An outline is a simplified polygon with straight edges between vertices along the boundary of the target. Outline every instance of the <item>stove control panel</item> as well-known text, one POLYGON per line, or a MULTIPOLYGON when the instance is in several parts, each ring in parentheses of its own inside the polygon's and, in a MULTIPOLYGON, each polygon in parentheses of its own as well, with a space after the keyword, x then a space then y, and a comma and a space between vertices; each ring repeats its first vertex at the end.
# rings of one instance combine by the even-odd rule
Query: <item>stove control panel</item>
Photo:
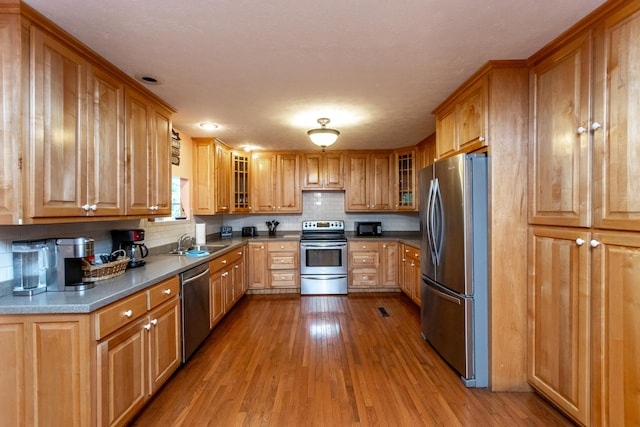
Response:
POLYGON ((344 220, 320 221, 314 220, 312 221, 303 221, 302 226, 302 231, 344 231, 344 220))

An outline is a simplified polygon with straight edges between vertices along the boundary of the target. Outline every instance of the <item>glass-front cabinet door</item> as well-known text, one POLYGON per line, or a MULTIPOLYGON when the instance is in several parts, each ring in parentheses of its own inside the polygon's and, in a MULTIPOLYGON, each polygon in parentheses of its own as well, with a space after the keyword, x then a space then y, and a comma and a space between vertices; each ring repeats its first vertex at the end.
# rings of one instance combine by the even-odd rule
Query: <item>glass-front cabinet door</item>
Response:
POLYGON ((250 186, 249 175, 249 169, 250 159, 248 155, 234 152, 232 157, 233 181, 233 212, 251 212, 251 207, 249 199, 249 190, 250 186))
POLYGON ((416 198, 416 179, 415 162, 416 156, 415 149, 407 149, 405 150, 400 150, 396 152, 396 166, 397 170, 396 179, 396 210, 416 210, 417 203, 416 198))

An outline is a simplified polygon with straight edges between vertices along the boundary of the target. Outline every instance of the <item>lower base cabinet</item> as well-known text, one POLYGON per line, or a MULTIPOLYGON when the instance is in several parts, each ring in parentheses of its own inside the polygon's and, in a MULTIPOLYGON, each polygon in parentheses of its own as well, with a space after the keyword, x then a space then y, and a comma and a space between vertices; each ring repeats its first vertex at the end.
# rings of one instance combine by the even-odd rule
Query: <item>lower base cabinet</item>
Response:
POLYGON ((209 264, 210 268, 210 298, 211 328, 213 328, 244 294, 246 290, 245 269, 245 246, 212 260, 209 264))
POLYGON ((420 251, 418 248, 405 244, 404 243, 401 253, 401 284, 403 292, 415 302, 419 307, 421 303, 421 298, 420 291, 421 287, 420 266, 420 251))
POLYGON ((348 242, 349 287, 353 289, 373 289, 378 290, 398 288, 399 284, 398 256, 399 246, 397 242, 389 241, 367 240, 356 240, 348 242))

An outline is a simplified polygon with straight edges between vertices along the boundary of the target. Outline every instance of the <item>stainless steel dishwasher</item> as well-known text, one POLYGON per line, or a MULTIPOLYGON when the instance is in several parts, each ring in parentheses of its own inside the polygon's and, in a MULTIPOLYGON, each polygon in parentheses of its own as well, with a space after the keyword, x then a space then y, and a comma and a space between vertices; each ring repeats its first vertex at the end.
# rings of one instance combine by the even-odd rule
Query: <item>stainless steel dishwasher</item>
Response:
POLYGON ((210 331, 210 272, 208 263, 204 263, 180 274, 181 284, 182 332, 182 363, 186 362, 208 335, 210 331))

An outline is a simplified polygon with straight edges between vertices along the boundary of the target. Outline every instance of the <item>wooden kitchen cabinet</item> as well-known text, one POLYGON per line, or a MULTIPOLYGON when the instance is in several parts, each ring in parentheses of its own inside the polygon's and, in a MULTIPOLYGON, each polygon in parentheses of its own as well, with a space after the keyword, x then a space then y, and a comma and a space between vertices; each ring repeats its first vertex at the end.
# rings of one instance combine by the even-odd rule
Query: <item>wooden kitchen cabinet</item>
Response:
POLYGON ((124 84, 113 76, 92 65, 73 49, 33 25, 30 29, 31 38, 32 94, 33 118, 29 144, 33 147, 27 158, 30 195, 27 206, 28 216, 42 218, 52 217, 117 216, 124 214, 124 84))
POLYGON ((270 288, 300 288, 300 263, 299 258, 300 256, 299 241, 281 241, 279 242, 267 242, 267 266, 269 271, 268 278, 268 284, 270 288))
POLYGON ((127 172, 127 215, 138 215, 169 216, 171 211, 171 164, 170 157, 171 123, 170 112, 141 93, 128 87, 125 91, 126 130, 127 172))
POLYGON ((530 236, 529 251, 530 276, 528 289, 529 336, 528 347, 529 382, 538 391, 549 398, 575 420, 583 424, 588 424, 590 407, 589 390, 591 372, 590 363, 591 326, 590 295, 590 232, 578 229, 532 227, 530 236))
POLYGON ((302 212, 302 196, 300 182, 300 167, 299 154, 291 153, 262 153, 253 155, 252 162, 252 211, 256 213, 267 212, 298 213, 302 212))
POLYGON ((193 191, 193 213, 197 215, 214 215, 216 212, 215 200, 214 196, 215 190, 215 143, 213 139, 209 138, 192 138, 193 148, 193 172, 194 176, 193 191))
POLYGON ((398 288, 400 276, 399 267, 399 243, 395 241, 381 241, 376 239, 374 240, 357 240, 348 242, 349 272, 349 285, 355 288, 383 289, 384 288, 398 288))
POLYGON ((95 416, 90 397, 95 384, 92 372, 95 368, 92 356, 92 329, 89 315, 53 315, 17 315, 3 316, 0 320, 0 362, 2 366, 2 380, 0 384, 0 411, 3 425, 18 426, 22 425, 33 426, 66 425, 70 426, 93 425, 95 416))
POLYGON ((395 151, 396 176, 395 181, 395 209, 399 211, 416 211, 418 204, 417 199, 418 195, 417 186, 417 173, 416 148, 409 148, 395 151))
POLYGON ((592 238, 596 246, 591 248, 593 265, 592 276, 592 330, 593 344, 591 386, 592 425, 628 426, 640 424, 640 410, 637 391, 640 387, 640 371, 637 364, 640 359, 640 332, 637 327, 640 323, 640 288, 637 281, 640 276, 640 233, 602 231, 593 233, 592 238))
POLYGON ((232 152, 232 207, 231 211, 234 213, 247 213, 251 211, 252 207, 250 197, 250 157, 245 154, 237 152, 232 152))
POLYGON ((241 247, 233 250, 225 254, 210 261, 211 287, 211 328, 219 321, 223 314, 228 313, 238 300, 244 295, 244 291, 246 287, 244 283, 244 258, 245 248, 241 247))
POLYGON ((393 200, 393 185, 394 179, 393 152, 377 152, 375 153, 350 153, 347 157, 347 166, 345 188, 345 211, 349 212, 368 211, 383 211, 392 210, 394 206, 393 200))
POLYGON ((303 177, 302 190, 344 190, 344 177, 343 173, 344 167, 344 156, 342 153, 328 152, 323 153, 305 153, 302 158, 303 164, 303 177))
POLYGON ((466 86, 462 88, 451 96, 434 111, 436 118, 436 158, 441 159, 462 152, 469 152, 477 150, 487 145, 488 111, 488 103, 489 81, 487 76, 483 76, 466 86))
POLYGON ((145 291, 140 292, 99 310, 96 314, 96 331, 100 331, 97 346, 97 385, 98 419, 100 424, 112 426, 124 425, 135 415, 151 396, 171 375, 181 364, 181 324, 179 290, 179 279, 175 276, 160 283, 145 291), (145 302, 145 312, 140 316, 138 307, 141 300, 145 302), (125 324, 111 333, 108 324, 125 324))
POLYGON ((215 164, 215 189, 214 196, 216 201, 215 206, 216 213, 227 213, 231 211, 231 202, 230 198, 232 189, 230 182, 231 178, 231 150, 227 147, 216 140, 216 144, 215 151, 216 155, 215 164))
POLYGON ((256 242, 250 242, 247 244, 248 258, 248 289, 265 289, 268 287, 267 250, 267 243, 258 241, 256 242))
POLYGON ((401 275, 402 279, 401 285, 403 292, 415 302, 419 307, 421 303, 421 293, 420 258, 420 251, 418 248, 405 244, 402 246, 401 263, 400 267, 402 271, 401 275))

